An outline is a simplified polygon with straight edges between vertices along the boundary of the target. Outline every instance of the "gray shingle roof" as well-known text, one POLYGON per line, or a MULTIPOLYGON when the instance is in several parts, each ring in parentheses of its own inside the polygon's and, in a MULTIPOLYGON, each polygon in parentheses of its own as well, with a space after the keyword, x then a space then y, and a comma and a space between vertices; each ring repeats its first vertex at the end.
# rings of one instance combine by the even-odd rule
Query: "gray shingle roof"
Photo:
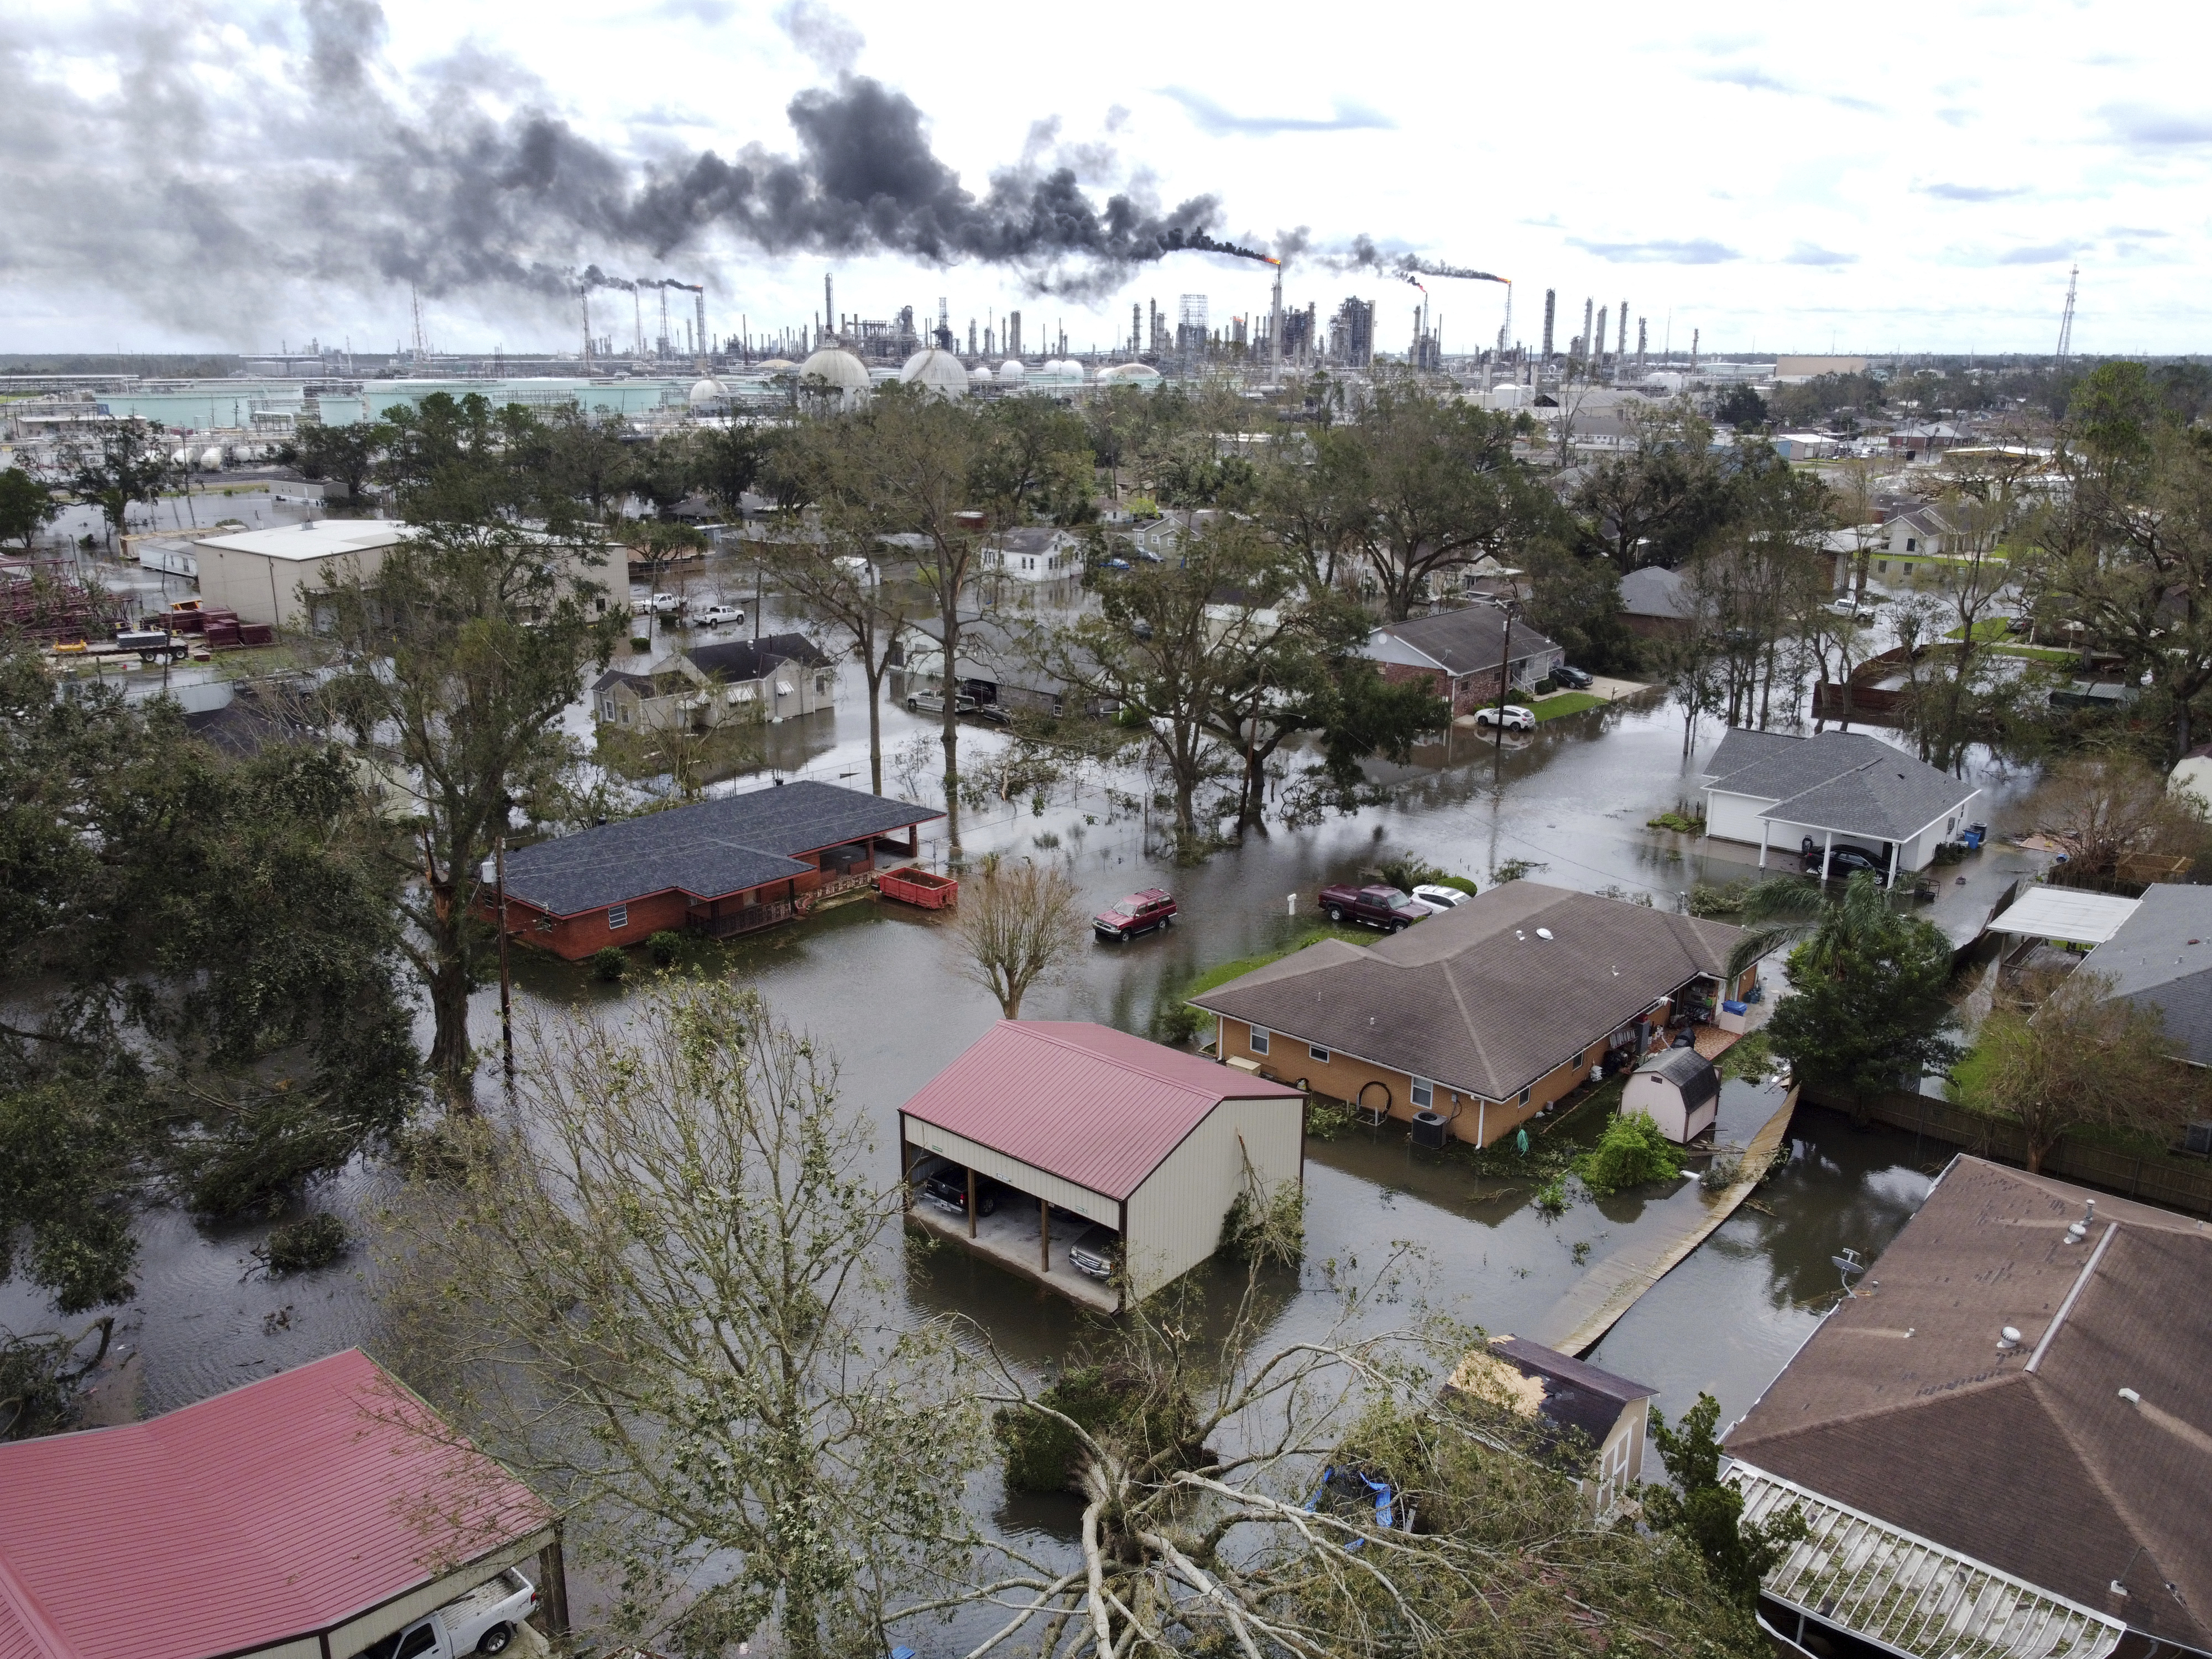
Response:
POLYGON ((672 890, 701 898, 722 896, 811 871, 796 857, 943 817, 942 812, 816 781, 800 781, 621 821, 515 850, 507 857, 506 884, 509 896, 556 915, 574 915, 672 890))
POLYGON ((830 659, 813 642, 797 632, 765 635, 758 641, 726 641, 695 647, 683 653, 702 672, 726 684, 741 684, 763 678, 776 665, 793 660, 810 666, 824 665, 830 659))
POLYGON ((1620 580, 1621 609, 1625 614, 1672 620, 1692 618, 1711 608, 1710 601, 1701 602, 1690 590, 1687 580, 1676 571, 1656 566, 1636 569, 1620 580))
POLYGON ((1723 740, 1706 771, 1707 787, 1769 802, 1762 817, 1891 842, 1906 840, 1972 798, 1978 789, 1877 738, 1859 733, 1829 732, 1802 739, 1774 733, 1732 731, 1723 740))
POLYGON ((1366 949, 1327 939, 1191 1000, 1199 1007, 1500 1102, 1639 1016, 1654 1001, 1701 975, 1718 977, 1741 931, 1727 924, 1675 915, 1524 880, 1504 884, 1366 949))
POLYGON ((2158 884, 2148 887, 2142 902, 2110 940, 2095 947, 2082 962, 2079 971, 2105 975, 2113 981, 2114 995, 2161 1012, 2172 1051, 2199 1065, 2212 1065, 2212 887, 2158 884))
POLYGON ((1692 1112, 1720 1093, 1721 1083, 1717 1067, 1692 1048, 1670 1048, 1644 1061, 1638 1070, 1656 1074, 1674 1085, 1680 1093, 1686 1109, 1692 1112))
MULTIPOLYGON (((1504 611, 1494 605, 1475 605, 1405 622, 1388 623, 1376 633, 1392 636, 1443 666, 1454 677, 1488 671, 1495 672, 1505 647, 1504 611)), ((1511 659, 1516 663, 1560 648, 1529 625, 1516 620, 1512 627, 1511 659)))

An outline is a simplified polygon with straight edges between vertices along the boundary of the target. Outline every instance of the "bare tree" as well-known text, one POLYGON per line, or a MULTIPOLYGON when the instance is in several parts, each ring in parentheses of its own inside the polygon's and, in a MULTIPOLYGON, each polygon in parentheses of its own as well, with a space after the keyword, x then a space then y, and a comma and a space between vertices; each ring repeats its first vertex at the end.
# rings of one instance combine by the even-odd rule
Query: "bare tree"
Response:
POLYGON ((2157 1132, 2174 1129, 2203 1102, 2205 1091, 2191 1069, 2174 1060, 2159 1012, 2115 996, 2112 979, 2079 969, 2057 979, 2036 975, 2014 996, 2001 994, 1960 1074, 1968 1103, 2018 1124, 2025 1135, 2029 1170, 2039 1171, 2045 1159, 2069 1130, 2094 1126, 2157 1132))
POLYGON ((933 1326, 897 1328, 873 1249, 905 1206, 902 1185, 879 1182, 866 1129, 837 1105, 834 1061, 768 1015, 756 994, 721 981, 665 981, 623 1025, 557 1015, 527 1021, 515 1116, 461 1121, 444 1143, 456 1178, 410 1188, 389 1237, 395 1286, 389 1304, 410 1381, 569 1516, 570 1537, 620 1588, 606 1635, 670 1650, 710 1654, 773 1625, 789 1655, 881 1650, 884 1603, 966 1560, 971 1529, 959 1504, 964 1477, 981 1452, 978 1410, 948 1386, 954 1368, 933 1326))
POLYGON ((2124 859, 2191 860, 2206 848, 2208 827, 2203 805, 2193 794, 2170 791, 2165 776, 2132 755, 2080 755, 2057 765, 2029 799, 2025 811, 2034 830, 2057 842, 2067 854, 2069 867, 2094 878, 2120 875, 2124 859))
POLYGON ((955 918, 956 971, 996 998, 1006 1019, 1018 1019, 1027 991, 1065 965, 1080 945, 1086 921, 1074 882, 1057 866, 1041 866, 1027 860, 1011 864, 994 854, 986 857, 963 883, 955 918))

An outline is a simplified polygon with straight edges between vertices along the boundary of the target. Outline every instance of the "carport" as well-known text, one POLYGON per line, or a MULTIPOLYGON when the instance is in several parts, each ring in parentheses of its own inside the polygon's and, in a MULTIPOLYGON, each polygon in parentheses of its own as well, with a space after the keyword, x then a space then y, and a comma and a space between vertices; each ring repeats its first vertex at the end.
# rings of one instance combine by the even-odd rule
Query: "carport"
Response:
POLYGON ((1218 1243, 1223 1219, 1241 1193, 1303 1182, 1304 1097, 1300 1091, 1091 1023, 1001 1021, 908 1102, 900 1114, 901 1167, 908 1179, 933 1154, 1011 1190, 993 1216, 980 1216, 972 1195, 965 1216, 939 1209, 917 1191, 908 1215, 921 1227, 1098 1310, 1115 1311, 1130 1297, 1139 1301, 1208 1258, 1218 1243), (1077 1273, 1066 1254, 1077 1232, 1094 1223, 1113 1229, 1121 1239, 1122 1274, 1112 1284, 1077 1273))

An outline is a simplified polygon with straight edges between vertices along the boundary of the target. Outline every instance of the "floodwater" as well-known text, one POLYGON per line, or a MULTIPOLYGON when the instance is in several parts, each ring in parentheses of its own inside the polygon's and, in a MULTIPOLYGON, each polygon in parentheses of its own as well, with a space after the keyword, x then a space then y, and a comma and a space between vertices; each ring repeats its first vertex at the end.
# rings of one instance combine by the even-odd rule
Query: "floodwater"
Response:
MULTIPOLYGON (((1721 734, 1708 725, 1686 763, 1680 716, 1665 708, 1614 706, 1548 724, 1502 750, 1462 732, 1395 772, 1393 802, 1299 831, 1274 830, 1188 868, 1175 866, 1143 811, 1111 799, 1097 775, 963 817, 968 856, 993 849, 1062 861, 1094 905, 1154 884, 1177 894, 1180 926, 1127 946, 1088 945, 1061 981, 1031 991, 1025 1016, 1091 1019, 1146 1034, 1163 999, 1205 968, 1263 950, 1314 924, 1316 887, 1357 876, 1382 852, 1408 852, 1488 884, 1502 865, 1525 860, 1534 878, 1589 890, 1613 888, 1671 909, 1695 882, 1750 875, 1756 849, 1714 848, 1644 827, 1651 814, 1696 799, 1700 762, 1721 734)), ((1554 1219, 1533 1207, 1529 1185, 1481 1175, 1462 1159, 1413 1150, 1398 1129, 1358 1130, 1310 1149, 1307 1265, 1277 1296, 1263 1344, 1320 1334, 1337 1315, 1325 1265, 1357 1277, 1404 1253, 1407 1285, 1361 1314, 1369 1329, 1437 1314, 1528 1335, 1589 1264, 1677 1223, 1695 1185, 1577 1202, 1554 1219)), ((1828 1258, 1847 1245, 1876 1257, 1923 1197, 1943 1152, 1805 1108, 1792 1122, 1789 1166, 1625 1316, 1593 1352, 1595 1363, 1653 1385, 1670 1415, 1712 1392, 1726 1423, 1741 1416, 1834 1302, 1841 1286, 1828 1258)), ((988 995, 951 974, 943 919, 871 898, 705 955, 837 1056, 844 1099, 873 1127, 884 1180, 895 1178, 897 1107, 988 1027, 998 1012, 988 995)), ((161 1411, 355 1343, 379 1351, 377 1307, 361 1260, 273 1285, 249 1271, 264 1224, 216 1229, 160 1211, 138 1222, 144 1260, 118 1338, 132 1358, 100 1407, 107 1414, 161 1411)), ((883 1242, 912 1311, 969 1315, 1017 1365, 1039 1374, 1101 1334, 1083 1314, 1035 1283, 907 1234, 883 1242)), ((847 668, 838 708, 767 732, 776 771, 867 787, 864 684, 847 668)), ((582 968, 519 951, 514 991, 522 1006, 618 1003, 624 993, 590 981, 582 968)), ((385 1174, 356 1167, 313 1201, 368 1226, 385 1174)), ((887 758, 919 738, 929 744, 918 786, 936 769, 935 726, 891 702, 883 713, 887 758)), ((19 1331, 58 1325, 21 1282, 0 1289, 0 1324, 19 1331)), ((1006 1527, 1062 1537, 1071 1517, 1051 1502, 1001 1504, 1006 1527)), ((1743 1141, 1773 1108, 1772 1097, 1733 1084, 1725 1137, 1743 1141)), ((474 1009, 488 1094, 496 1090, 497 999, 487 990, 474 1009)), ((1966 866, 1975 895, 2008 878, 2003 853, 1966 866)), ((1005 738, 963 727, 963 753, 980 759, 1005 738)), ((1234 1293, 1226 1273, 1205 1279, 1217 1307, 1234 1293)), ((1992 778, 1990 819, 2015 784, 1992 778)), ((886 763, 889 790, 912 793, 896 765, 886 763)))

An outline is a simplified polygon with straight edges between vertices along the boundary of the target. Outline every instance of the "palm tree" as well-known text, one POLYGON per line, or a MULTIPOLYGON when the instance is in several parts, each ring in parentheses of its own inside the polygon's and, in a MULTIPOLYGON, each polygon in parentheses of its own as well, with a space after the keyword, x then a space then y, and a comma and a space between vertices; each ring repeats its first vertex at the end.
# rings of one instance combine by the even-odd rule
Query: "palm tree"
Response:
POLYGON ((1786 875, 1768 878, 1749 889, 1738 915, 1746 932, 1729 957, 1726 970, 1730 982, 1771 953, 1804 939, 1809 945, 1803 965, 1816 971, 1829 972, 1838 957, 1886 925, 1892 913, 1886 896, 1873 874, 1859 871, 1848 878, 1840 898, 1829 899, 1820 884, 1786 875))

